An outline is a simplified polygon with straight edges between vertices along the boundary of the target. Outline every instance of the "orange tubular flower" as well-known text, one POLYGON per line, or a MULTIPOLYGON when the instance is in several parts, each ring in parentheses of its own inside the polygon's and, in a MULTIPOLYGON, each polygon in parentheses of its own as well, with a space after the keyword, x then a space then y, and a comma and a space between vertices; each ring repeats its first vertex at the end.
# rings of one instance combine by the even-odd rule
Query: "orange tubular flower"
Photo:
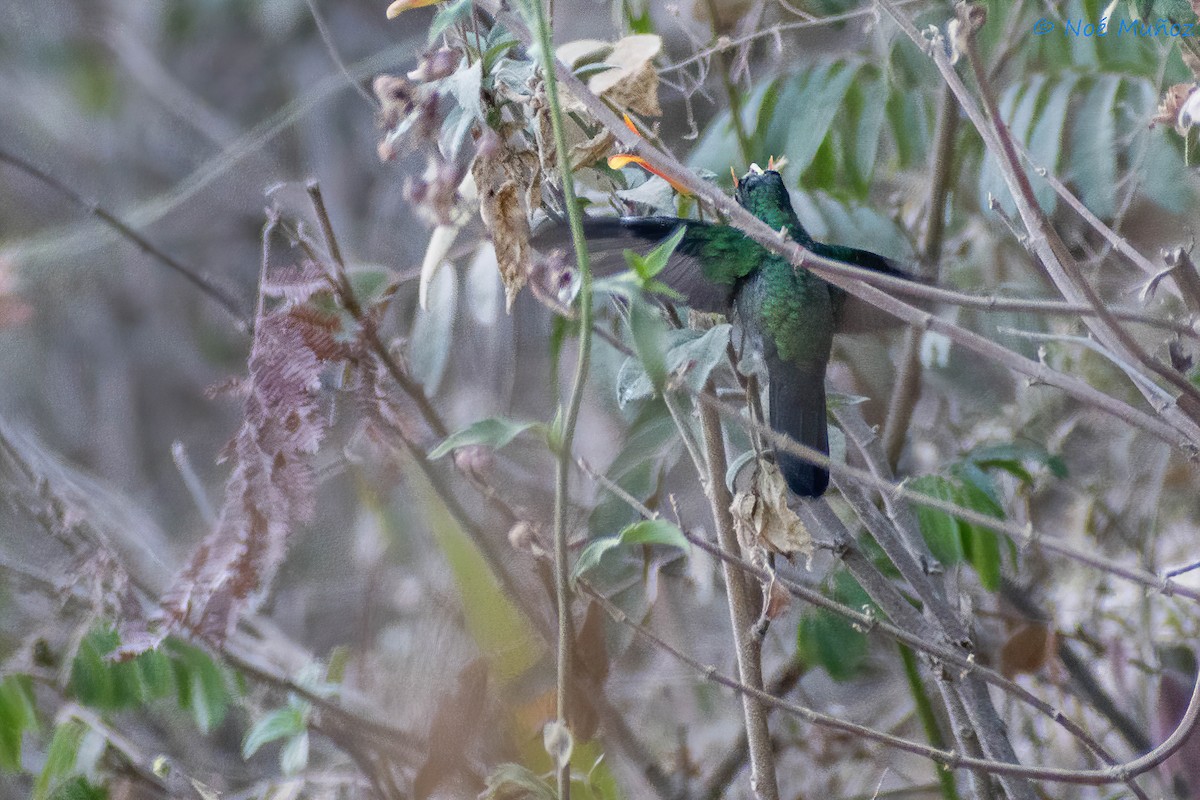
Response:
MULTIPOLYGON (((607 162, 610 169, 620 169, 630 164, 635 164, 649 172, 664 179, 679 193, 688 197, 692 193, 686 188, 650 164, 642 157, 629 154, 618 154, 608 158, 607 162)), ((640 133, 628 115, 624 113, 623 117, 626 125, 632 132, 641 137, 640 133)))
POLYGON ((407 10, 435 5, 440 0, 396 0, 387 7, 386 14, 387 19, 394 19, 402 13, 407 10))

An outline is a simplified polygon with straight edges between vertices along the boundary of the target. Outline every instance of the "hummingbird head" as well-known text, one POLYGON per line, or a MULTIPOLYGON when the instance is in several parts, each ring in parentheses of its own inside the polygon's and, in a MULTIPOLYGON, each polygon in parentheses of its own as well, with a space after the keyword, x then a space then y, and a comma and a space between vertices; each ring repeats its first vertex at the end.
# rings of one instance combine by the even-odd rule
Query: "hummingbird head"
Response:
POLYGON ((780 172, 770 169, 764 170, 756 164, 751 164, 749 171, 735 182, 736 198, 740 205, 754 212, 756 205, 771 202, 790 206, 790 200, 780 172))
POLYGON ((756 164, 752 164, 748 173, 735 182, 735 196, 738 203, 757 217, 777 229, 785 225, 796 235, 803 231, 793 211, 790 196, 781 174, 773 169, 764 170, 756 164))

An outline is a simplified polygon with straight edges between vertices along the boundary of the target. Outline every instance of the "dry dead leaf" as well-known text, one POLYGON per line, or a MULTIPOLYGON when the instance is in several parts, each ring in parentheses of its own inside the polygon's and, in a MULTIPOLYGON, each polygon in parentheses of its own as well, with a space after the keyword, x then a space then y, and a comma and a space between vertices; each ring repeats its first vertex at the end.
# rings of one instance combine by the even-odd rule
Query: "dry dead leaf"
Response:
POLYGON ((503 142, 495 132, 488 131, 485 135, 489 140, 481 141, 471 170, 479 195, 481 217, 491 235, 501 275, 506 291, 506 306, 509 311, 517 294, 525 284, 531 267, 532 251, 530 241, 529 215, 540 206, 541 190, 541 168, 539 156, 527 145, 503 142))
POLYGON ((661 37, 651 34, 638 34, 622 38, 616 43, 604 62, 614 67, 591 77, 588 83, 589 89, 620 107, 628 109, 642 116, 661 116, 662 111, 658 101, 658 76, 652 62, 662 49, 661 37))
POLYGON ((761 547, 788 556, 798 552, 811 557, 813 550, 811 535, 797 516, 787 505, 788 491, 785 481, 773 463, 761 462, 750 491, 736 493, 730 508, 739 540, 747 548, 761 547))
POLYGON ((773 621, 779 619, 791 605, 791 595, 773 579, 764 590, 765 602, 762 614, 765 619, 773 621))
MULTIPOLYGON (((612 44, 596 40, 579 40, 562 45, 555 51, 560 60, 574 68, 584 63, 601 63, 611 67, 589 77, 588 89, 622 109, 627 109, 641 116, 661 116, 662 112, 658 99, 658 76, 652 62, 662 50, 662 38, 652 34, 638 34, 625 37, 612 44)), ((573 111, 580 111, 584 108, 578 100, 571 98, 568 107, 573 111)))
POLYGON ((608 155, 611 151, 616 141, 615 136, 606 129, 602 129, 595 137, 574 145, 570 150, 572 171, 584 166, 588 166, 608 155))
POLYGON ((1000 659, 1001 673, 1010 678, 1021 673, 1031 674, 1039 671, 1047 662, 1054 645, 1054 634, 1045 624, 1034 622, 1027 622, 1013 630, 1001 648, 1000 659))
POLYGON ((1153 127, 1160 124, 1173 126, 1181 133, 1186 133, 1186 128, 1181 117, 1181 112, 1196 89, 1195 84, 1181 83, 1169 87, 1162 96, 1156 115, 1151 119, 1150 126, 1153 127))

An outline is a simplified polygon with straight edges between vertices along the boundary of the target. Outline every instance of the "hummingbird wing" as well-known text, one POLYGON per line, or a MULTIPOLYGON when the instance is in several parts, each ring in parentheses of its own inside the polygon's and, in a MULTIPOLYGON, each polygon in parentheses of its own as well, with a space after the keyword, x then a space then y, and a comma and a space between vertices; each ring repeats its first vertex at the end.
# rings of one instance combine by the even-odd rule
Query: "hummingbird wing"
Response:
MULTIPOLYGON (((584 229, 593 273, 599 277, 616 274, 628 268, 623 252, 630 250, 643 255, 668 238, 682 226, 686 233, 657 279, 684 297, 687 306, 701 311, 726 313, 730 310, 737 280, 750 273, 761 259, 767 256, 767 252, 730 226, 666 216, 606 217, 584 219, 584 229)), ((535 249, 547 253, 555 249, 572 250, 570 231, 565 223, 558 222, 540 227, 531 240, 535 249)))
MULTIPOLYGON (((874 333, 901 327, 904 322, 867 302, 847 293, 840 289, 834 291, 836 332, 849 334, 874 333)), ((914 275, 899 262, 872 252, 855 248, 814 242, 810 247, 814 253, 851 265, 907 280, 920 282, 919 278, 914 275)))

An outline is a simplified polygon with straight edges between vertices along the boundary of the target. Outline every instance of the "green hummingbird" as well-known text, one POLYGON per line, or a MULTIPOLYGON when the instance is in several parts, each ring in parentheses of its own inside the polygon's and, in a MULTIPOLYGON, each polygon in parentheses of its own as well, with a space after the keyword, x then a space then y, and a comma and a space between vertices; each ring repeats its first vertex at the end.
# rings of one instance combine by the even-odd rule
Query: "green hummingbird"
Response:
MULTIPOLYGON (((825 376, 835 332, 850 332, 873 327, 864 318, 884 315, 805 269, 795 269, 786 259, 769 251, 732 226, 666 216, 588 218, 583 225, 596 275, 608 274, 624 268, 624 249, 647 249, 673 235, 682 225, 686 230, 667 266, 655 277, 684 298, 683 302, 693 309, 736 317, 750 344, 761 354, 768 376, 768 423, 773 429, 828 456, 829 451, 826 406, 825 376)), ((911 277, 893 261, 873 252, 814 241, 799 221, 780 172, 751 165, 750 171, 735 183, 737 202, 775 230, 784 229, 792 239, 814 253, 852 265, 902 277, 911 277)), ((790 489, 799 496, 814 497, 824 494, 829 482, 828 470, 776 449, 775 460, 790 489)), ((541 251, 571 243, 564 223, 536 235, 532 244, 541 251)))

